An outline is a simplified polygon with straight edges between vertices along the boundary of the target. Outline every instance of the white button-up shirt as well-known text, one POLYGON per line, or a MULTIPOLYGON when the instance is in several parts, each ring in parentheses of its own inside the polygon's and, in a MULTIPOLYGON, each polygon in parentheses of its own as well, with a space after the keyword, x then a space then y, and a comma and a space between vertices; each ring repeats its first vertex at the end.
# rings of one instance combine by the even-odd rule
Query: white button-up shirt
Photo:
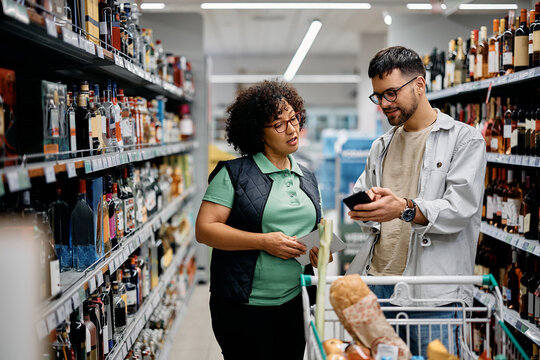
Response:
MULTIPOLYGON (((418 195, 415 201, 419 209, 429 222, 426 226, 413 223, 406 265, 403 276, 426 275, 473 275, 477 243, 480 229, 486 162, 486 153, 485 141, 478 130, 466 124, 456 121, 437 109, 438 114, 437 119, 427 139, 421 172, 419 180, 418 195)), ((365 169, 355 184, 353 192, 365 191, 373 187, 382 187, 382 165, 396 128, 395 127, 372 143, 365 169)), ((455 285, 416 285, 411 287, 413 299, 460 299, 472 305, 472 286, 455 285)), ((379 237, 380 223, 372 222, 358 222, 362 228, 372 234, 351 264, 348 273, 358 273, 366 275, 371 263, 374 246, 379 237)), ((398 305, 405 305, 407 301, 399 300, 393 302, 398 305)))

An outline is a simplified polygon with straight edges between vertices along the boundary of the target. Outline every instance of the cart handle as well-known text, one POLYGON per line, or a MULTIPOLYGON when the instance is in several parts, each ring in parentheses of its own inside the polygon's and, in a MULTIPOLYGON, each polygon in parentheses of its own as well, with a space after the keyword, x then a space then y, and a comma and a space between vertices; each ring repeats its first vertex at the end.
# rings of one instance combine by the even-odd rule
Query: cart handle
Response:
MULTIPOLYGON (((463 285, 468 284, 472 285, 489 286, 490 288, 497 287, 498 285, 493 275, 489 274, 490 275, 468 276, 396 276, 362 276, 362 280, 369 285, 394 285, 401 282, 409 284, 444 284, 463 285)), ((316 285, 318 282, 318 277, 316 276, 301 274, 301 286, 307 286, 316 285)), ((332 282, 342 277, 343 276, 327 276, 326 278, 327 282, 332 282)))

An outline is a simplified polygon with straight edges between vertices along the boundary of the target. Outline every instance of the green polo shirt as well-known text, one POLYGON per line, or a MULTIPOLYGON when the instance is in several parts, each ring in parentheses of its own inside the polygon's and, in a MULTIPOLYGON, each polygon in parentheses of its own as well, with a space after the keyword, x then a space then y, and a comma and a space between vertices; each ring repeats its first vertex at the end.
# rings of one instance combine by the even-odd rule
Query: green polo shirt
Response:
MULTIPOLYGON (((292 155, 289 155, 291 169, 280 170, 261 153, 257 153, 253 158, 259 169, 274 181, 262 216, 262 229, 263 233, 274 232, 282 232, 287 235, 301 237, 311 232, 316 222, 316 210, 314 205, 307 195, 299 188, 300 183, 299 178, 304 175, 292 155)), ((284 260, 261 251, 257 261, 253 282, 252 290, 249 300, 249 305, 274 306, 283 304, 297 296, 301 290, 299 280, 303 267, 294 259, 284 260)), ((232 208, 234 197, 234 190, 227 170, 224 166, 211 181, 203 198, 204 200, 232 208)))

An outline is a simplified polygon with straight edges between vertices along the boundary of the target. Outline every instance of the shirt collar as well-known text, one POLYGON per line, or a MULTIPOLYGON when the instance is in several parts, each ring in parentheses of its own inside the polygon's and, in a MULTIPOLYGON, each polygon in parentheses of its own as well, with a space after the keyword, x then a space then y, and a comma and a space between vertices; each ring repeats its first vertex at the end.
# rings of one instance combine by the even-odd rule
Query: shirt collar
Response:
MULTIPOLYGON (((252 156, 255 162, 263 174, 267 174, 279 172, 283 171, 287 171, 287 169, 283 170, 279 169, 261 152, 260 152, 252 156)), ((291 169, 290 171, 295 173, 300 176, 303 176, 303 173, 293 156, 289 154, 288 157, 290 161, 291 165, 291 169)))

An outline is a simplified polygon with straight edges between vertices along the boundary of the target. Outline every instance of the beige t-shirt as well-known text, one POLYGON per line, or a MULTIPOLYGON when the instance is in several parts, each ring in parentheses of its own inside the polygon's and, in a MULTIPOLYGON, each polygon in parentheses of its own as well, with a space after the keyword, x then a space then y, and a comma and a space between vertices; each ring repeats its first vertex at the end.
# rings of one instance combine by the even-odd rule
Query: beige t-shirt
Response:
MULTIPOLYGON (((426 141, 433 125, 418 132, 406 132, 402 126, 397 129, 389 146, 383 165, 382 186, 390 189, 400 198, 414 199, 417 195, 419 177, 422 166, 426 141)), ((376 276, 402 275, 406 265, 412 225, 398 218, 381 224, 381 228, 379 241, 375 245, 371 268, 368 274, 376 276)))

